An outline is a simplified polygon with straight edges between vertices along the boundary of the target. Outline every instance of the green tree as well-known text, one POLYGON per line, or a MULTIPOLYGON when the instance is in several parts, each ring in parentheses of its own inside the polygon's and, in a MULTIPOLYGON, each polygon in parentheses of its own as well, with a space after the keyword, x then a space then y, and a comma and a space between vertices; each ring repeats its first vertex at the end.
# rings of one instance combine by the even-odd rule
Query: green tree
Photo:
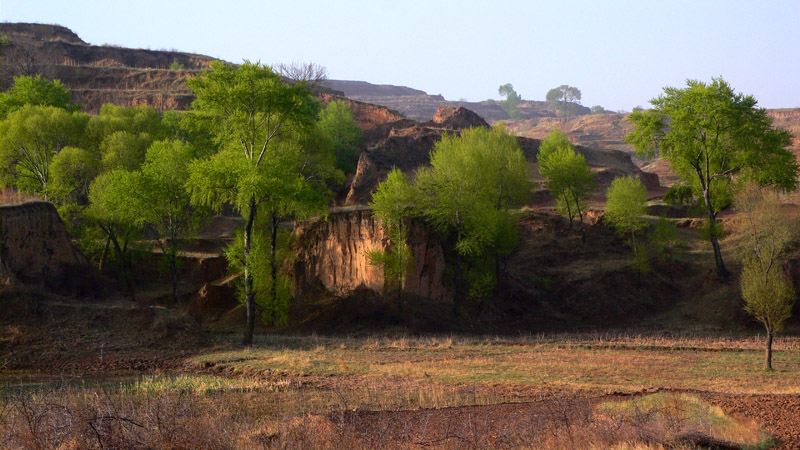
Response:
POLYGON ((546 95, 546 100, 554 112, 559 112, 566 117, 570 114, 570 109, 574 109, 574 105, 580 104, 581 96, 581 92, 578 88, 566 85, 562 85, 548 91, 546 95))
POLYGON ((100 174, 91 184, 89 191, 89 205, 84 216, 96 225, 101 231, 106 239, 106 243, 100 258, 100 267, 104 267, 110 246, 113 251, 116 268, 131 297, 135 299, 135 287, 132 274, 133 258, 132 245, 144 225, 144 211, 151 206, 144 203, 142 196, 138 195, 142 185, 140 173, 123 170, 116 170, 100 174))
POLYGON ((594 114, 602 114, 608 112, 600 105, 596 105, 591 107, 591 113, 594 114))
POLYGON ((59 204, 87 205, 88 201, 89 188, 93 180, 100 172, 100 162, 98 156, 91 151, 75 147, 65 147, 53 157, 50 167, 50 186, 49 191, 53 200, 59 204))
POLYGON ((540 175, 546 180, 548 189, 557 202, 558 212, 568 218, 571 228, 575 215, 579 217, 583 241, 585 241, 584 215, 587 201, 590 197, 594 188, 594 175, 585 160, 584 156, 576 152, 568 137, 563 131, 553 130, 541 143, 537 157, 540 175))
POLYGON ((464 257, 480 258, 491 248, 495 251, 496 261, 512 250, 516 231, 508 211, 523 204, 530 192, 528 179, 530 168, 515 138, 507 134, 504 129, 496 127, 491 129, 473 128, 462 131, 460 135, 446 135, 435 146, 430 156, 431 167, 421 168, 416 175, 415 186, 418 191, 417 202, 422 214, 437 230, 455 234, 456 265, 454 310, 458 312, 465 293, 464 276, 464 257))
POLYGON ((356 122, 353 114, 345 101, 337 100, 328 104, 321 112, 319 122, 319 127, 326 136, 331 140, 336 160, 336 167, 346 173, 351 173, 355 170, 359 155, 359 151, 363 137, 362 131, 356 122))
POLYGON ((87 114, 69 112, 56 107, 27 105, 13 112, 0 123, 0 160, 4 173, 5 182, 27 192, 48 196, 50 176, 50 166, 54 157, 65 147, 82 147, 84 130, 88 121, 87 114))
POLYGON ((621 234, 631 234, 631 245, 634 252, 634 261, 640 275, 644 265, 640 258, 640 252, 636 242, 636 232, 646 229, 646 223, 642 217, 646 212, 647 194, 646 189, 638 177, 630 175, 613 179, 607 193, 607 202, 604 219, 621 234))
POLYGON ((191 207, 189 194, 186 188, 188 177, 187 167, 192 160, 193 149, 188 145, 179 141, 156 141, 147 151, 146 158, 141 170, 140 187, 133 195, 141 196, 141 200, 137 200, 148 206, 142 211, 142 221, 152 228, 161 239, 157 240, 171 272, 173 300, 177 301, 178 294, 179 246, 179 237, 189 232, 198 215, 198 209, 191 207))
POLYGON ((678 251, 678 245, 680 242, 678 235, 678 230, 676 224, 671 221, 664 216, 660 216, 657 221, 650 237, 655 250, 660 260, 667 264, 667 268, 670 280, 673 280, 673 272, 672 267, 678 251))
POLYGON ((506 100, 500 102, 501 106, 511 119, 516 119, 520 117, 520 113, 518 107, 521 101, 521 97, 514 89, 512 84, 508 83, 500 86, 498 89, 499 94, 506 97, 506 100))
POLYGON ((313 125, 319 107, 302 82, 288 86, 268 67, 248 62, 236 67, 219 62, 213 62, 210 70, 186 82, 196 96, 190 112, 212 132, 221 150, 208 158, 194 162, 190 167, 189 189, 194 203, 219 208, 228 203, 234 205, 245 217, 242 252, 244 279, 244 294, 247 307, 247 329, 243 340, 246 345, 251 345, 255 324, 255 301, 250 263, 251 240, 258 208, 262 203, 270 203, 278 207, 298 203, 283 200, 297 196, 298 191, 305 191, 305 177, 297 173, 294 165, 286 162, 279 148, 283 138, 301 135, 313 125))
POLYGON ((60 108, 67 110, 71 110, 70 102, 71 92, 58 80, 50 81, 43 79, 41 75, 35 76, 21 76, 15 77, 13 86, 5 93, 0 93, 0 120, 6 118, 8 114, 21 108, 26 105, 43 106, 50 106, 60 108))
POLYGON ((717 272, 722 277, 727 277, 729 273, 724 263, 718 240, 717 213, 730 203, 735 179, 751 179, 762 185, 771 185, 783 190, 796 190, 798 182, 797 175, 798 165, 794 155, 785 148, 792 142, 790 132, 772 128, 772 120, 763 108, 757 108, 757 101, 753 96, 736 93, 722 78, 714 78, 711 83, 689 80, 685 89, 666 87, 663 94, 650 102, 654 107, 645 111, 631 113, 628 118, 634 125, 634 131, 626 135, 626 141, 634 146, 638 156, 649 158, 660 156, 668 161, 672 170, 703 199, 708 219, 709 237, 714 253, 717 272))
POLYGON ((748 183, 737 192, 734 203, 735 207, 741 214, 744 233, 742 258, 743 266, 740 282, 742 296, 745 302, 745 310, 765 327, 767 334, 765 353, 765 368, 772 371, 772 346, 774 334, 782 329, 785 322, 791 315, 795 297, 795 291, 792 283, 783 271, 783 265, 787 250, 796 237, 796 223, 788 216, 775 189, 762 188, 755 183, 748 183))
POLYGON ((407 232, 406 221, 411 216, 414 199, 412 187, 406 175, 400 170, 395 167, 373 193, 370 205, 373 210, 373 215, 380 220, 391 243, 388 249, 369 252, 368 256, 371 264, 383 266, 384 276, 388 286, 395 285, 397 290, 398 309, 402 311, 403 304, 402 299, 403 284, 406 275, 413 266, 412 254, 407 243, 407 232))

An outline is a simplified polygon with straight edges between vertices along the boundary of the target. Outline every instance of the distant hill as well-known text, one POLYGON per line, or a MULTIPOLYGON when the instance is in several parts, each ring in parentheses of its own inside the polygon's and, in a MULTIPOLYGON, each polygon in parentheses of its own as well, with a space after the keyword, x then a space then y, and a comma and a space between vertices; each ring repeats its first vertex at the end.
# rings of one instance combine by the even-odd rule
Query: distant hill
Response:
MULTIPOLYGON (((340 91, 349 98, 359 101, 387 107, 400 113, 411 119, 419 121, 428 121, 435 114, 439 107, 444 106, 457 107, 461 106, 476 112, 489 123, 511 119, 496 100, 487 100, 480 102, 457 101, 447 100, 441 95, 429 95, 424 91, 404 86, 374 84, 362 81, 328 80, 325 84, 332 89, 340 91)), ((521 117, 525 119, 548 117, 556 117, 555 113, 550 110, 546 102, 538 101, 523 101, 519 107, 521 117)), ((579 114, 590 114, 590 109, 579 105, 577 109, 579 114)))

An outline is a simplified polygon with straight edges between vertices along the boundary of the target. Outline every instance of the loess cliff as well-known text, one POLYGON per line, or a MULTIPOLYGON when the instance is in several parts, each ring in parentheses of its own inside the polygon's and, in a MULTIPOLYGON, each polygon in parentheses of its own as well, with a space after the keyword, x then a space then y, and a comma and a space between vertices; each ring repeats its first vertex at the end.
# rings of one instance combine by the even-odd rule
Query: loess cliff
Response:
POLYGON ((89 265, 84 255, 73 246, 69 235, 54 206, 47 202, 33 202, 9 206, 0 206, 0 259, 4 276, 19 281, 59 289, 72 285, 75 280, 69 279, 80 272, 85 275, 89 265))

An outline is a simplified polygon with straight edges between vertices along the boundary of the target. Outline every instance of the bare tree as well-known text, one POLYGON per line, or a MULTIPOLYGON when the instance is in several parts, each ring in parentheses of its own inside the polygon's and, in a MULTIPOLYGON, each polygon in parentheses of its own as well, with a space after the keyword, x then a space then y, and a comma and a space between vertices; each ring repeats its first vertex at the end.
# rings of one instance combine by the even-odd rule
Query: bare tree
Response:
POLYGON ((327 70, 324 66, 311 62, 293 62, 288 64, 282 63, 274 65, 275 71, 291 82, 304 82, 313 93, 323 82, 328 80, 328 75, 327 70))
POLYGON ((2 62, 0 65, 0 86, 4 89, 10 87, 13 82, 13 78, 19 76, 33 76, 40 75, 46 79, 52 79, 53 75, 53 59, 51 54, 42 47, 37 45, 34 41, 23 39, 13 39, 8 43, 9 45, 2 49, 2 62))

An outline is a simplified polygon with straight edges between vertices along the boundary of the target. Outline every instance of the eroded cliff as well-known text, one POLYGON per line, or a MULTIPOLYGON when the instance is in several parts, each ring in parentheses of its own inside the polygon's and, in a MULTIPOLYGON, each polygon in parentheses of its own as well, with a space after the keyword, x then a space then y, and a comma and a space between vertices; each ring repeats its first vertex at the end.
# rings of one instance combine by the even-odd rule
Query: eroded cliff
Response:
MULTIPOLYGON (((295 230, 295 249, 297 253, 294 270, 295 294, 301 297, 321 288, 343 297, 362 286, 377 292, 383 292, 385 285, 383 269, 369 263, 368 252, 385 249, 390 243, 384 229, 368 207, 331 212, 326 219, 311 221, 297 226, 295 230)), ((410 223, 408 243, 414 257, 413 269, 404 282, 404 291, 441 302, 452 300, 452 289, 444 282, 445 253, 441 243, 441 238, 419 223, 410 223)))
POLYGON ((73 275, 84 273, 90 268, 87 259, 72 245, 70 237, 54 206, 47 202, 33 202, 10 206, 0 206, 0 262, 3 276, 26 283, 30 283, 58 289, 73 284, 73 275))

